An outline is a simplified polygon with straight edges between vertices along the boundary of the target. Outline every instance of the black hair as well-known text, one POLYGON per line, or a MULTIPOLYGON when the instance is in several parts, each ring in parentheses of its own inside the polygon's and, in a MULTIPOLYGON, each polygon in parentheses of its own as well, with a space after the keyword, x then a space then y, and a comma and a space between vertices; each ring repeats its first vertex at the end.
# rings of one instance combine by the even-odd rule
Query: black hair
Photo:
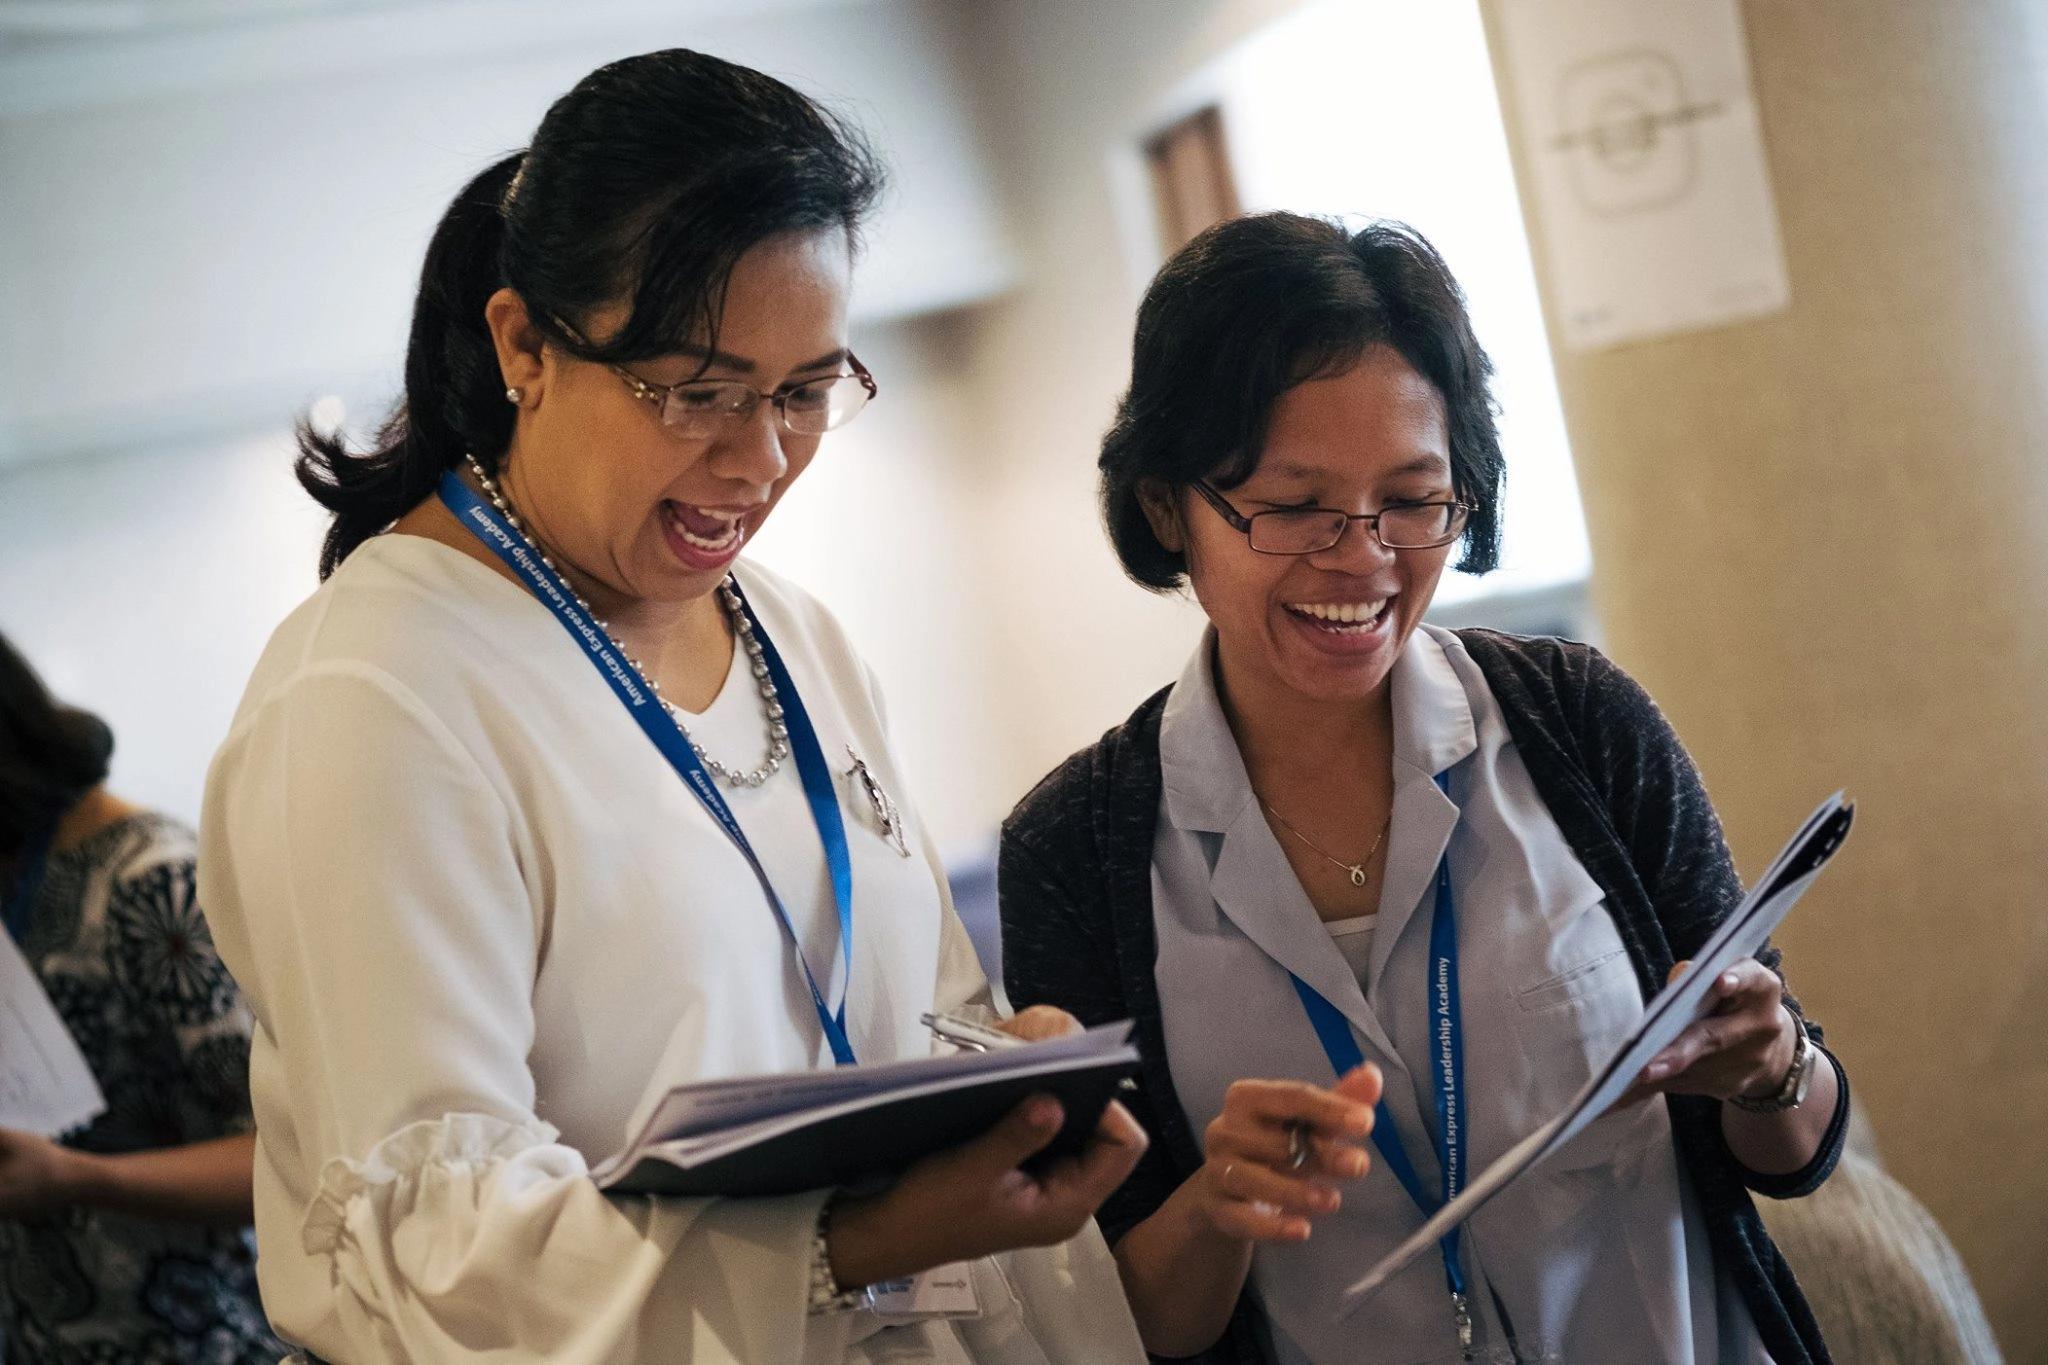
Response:
POLYGON ((1158 541, 1139 497, 1147 482, 1178 490, 1202 479, 1228 490, 1250 477, 1259 460, 1274 403, 1282 392, 1306 380, 1342 374, 1372 345, 1387 344, 1436 388, 1445 403, 1453 487, 1459 498, 1475 506, 1463 536, 1462 571, 1484 574, 1497 566, 1503 462, 1489 387, 1491 364, 1474 336, 1462 293, 1440 256, 1421 234, 1403 224, 1375 220, 1354 231, 1332 220, 1275 211, 1228 220, 1198 235, 1162 266, 1141 303, 1136 322, 1131 384, 1103 441, 1098 463, 1102 509, 1111 542, 1128 576, 1149 589, 1169 592, 1185 582, 1187 559, 1158 541))
POLYGON ((0 858, 11 859, 23 853, 28 844, 105 780, 114 743, 111 731, 96 715, 54 700, 26 659, 0 634, 0 858))
POLYGON ((882 168, 858 130, 798 91, 758 72, 689 50, 671 49, 628 58, 596 70, 549 107, 527 150, 496 162, 464 187, 445 214, 427 248, 407 349, 403 397, 367 451, 351 452, 343 439, 299 422, 297 476, 307 491, 334 514, 319 564, 323 579, 361 543, 413 508, 468 451, 493 469, 511 438, 514 418, 483 313, 489 296, 507 285, 523 296, 534 325, 555 345, 586 359, 620 364, 669 352, 688 341, 714 346, 725 291, 735 262, 755 245, 786 231, 840 227, 854 235, 881 191, 882 168), (632 308, 622 328, 600 347, 574 340, 559 323, 585 333, 584 320, 597 306, 628 297, 632 308))

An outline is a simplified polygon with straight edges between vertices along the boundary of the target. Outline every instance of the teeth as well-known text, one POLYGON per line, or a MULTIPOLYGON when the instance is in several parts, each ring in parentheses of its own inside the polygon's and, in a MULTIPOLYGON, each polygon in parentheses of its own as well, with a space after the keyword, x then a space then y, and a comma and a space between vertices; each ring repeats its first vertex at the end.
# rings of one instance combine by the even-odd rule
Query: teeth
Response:
POLYGON ((1289 610, 1317 620, 1339 625, 1370 623, 1378 618, 1389 599, 1381 598, 1369 601, 1346 603, 1288 603, 1289 610))
POLYGON ((700 516, 725 523, 725 530, 722 535, 714 539, 708 539, 692 532, 674 507, 664 508, 669 524, 689 544, 697 548, 714 552, 729 549, 740 533, 740 516, 703 509, 694 509, 700 516))

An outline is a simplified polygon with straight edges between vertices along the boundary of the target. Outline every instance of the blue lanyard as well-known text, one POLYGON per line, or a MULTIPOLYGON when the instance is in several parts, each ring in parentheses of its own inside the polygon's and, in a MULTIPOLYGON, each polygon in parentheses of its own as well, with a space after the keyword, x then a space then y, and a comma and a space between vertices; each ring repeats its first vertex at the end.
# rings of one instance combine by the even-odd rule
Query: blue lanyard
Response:
MULTIPOLYGON (((1372 1138, 1386 1165, 1426 1217, 1457 1196, 1464 1184, 1467 1129, 1455 906, 1447 849, 1437 868, 1430 948, 1430 1033, 1434 1047, 1434 1105, 1437 1117, 1435 1143, 1442 1174, 1440 1198, 1432 1195, 1417 1174, 1384 1098, 1377 1105, 1372 1138)), ((1365 1061, 1347 1020, 1333 1004, 1297 975, 1289 976, 1334 1070, 1340 1077, 1365 1061)), ((1462 1225, 1447 1232, 1439 1244, 1462 1346, 1469 1350, 1472 1341, 1469 1302, 1460 1256, 1462 1225)), ((1437 786, 1448 796, 1448 773, 1436 776, 1437 786)))
POLYGON ((49 852, 54 841, 58 818, 52 817, 23 848, 21 865, 8 899, 0 905, 0 917, 8 934, 19 944, 24 942, 35 903, 45 876, 49 852))
MULTIPOLYGON (((837 1065, 853 1065, 856 1060, 846 1026, 846 998, 832 1011, 807 960, 788 913, 763 864, 678 724, 655 697, 652 688, 576 601, 569 589, 540 559, 525 538, 451 470, 442 475, 439 498, 465 527, 521 578, 575 640, 644 733, 669 762, 749 864, 794 953, 837 1065)), ((852 974, 852 876, 850 852, 833 777, 812 723, 778 650, 734 582, 743 610, 748 612, 783 709, 791 747, 826 855, 838 917, 841 946, 847 957, 847 994, 852 974)))

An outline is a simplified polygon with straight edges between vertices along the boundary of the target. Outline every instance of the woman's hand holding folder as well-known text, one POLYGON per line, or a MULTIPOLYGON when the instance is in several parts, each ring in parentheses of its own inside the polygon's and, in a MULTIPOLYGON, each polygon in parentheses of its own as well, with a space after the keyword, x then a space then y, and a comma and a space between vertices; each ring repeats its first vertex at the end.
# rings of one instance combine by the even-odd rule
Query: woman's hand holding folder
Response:
MULTIPOLYGON (((1078 1234, 1103 1201, 1128 1177, 1149 1143, 1144 1131, 1121 1105, 1110 1103, 1082 1154, 1029 1173, 1019 1168, 1059 1134, 1064 1112, 1056 1099, 1042 1094, 1026 1100, 983 1135, 919 1161, 888 1189, 873 1195, 841 1196, 833 1204, 828 1233, 831 1267, 839 1286, 850 1289, 900 1278, 934 1267, 1016 1248, 1055 1245, 1078 1234)), ((996 1026, 1016 1036, 1036 1040, 1057 1037, 1080 1027, 1070 1016, 1048 1007, 1035 1007, 996 1026)))

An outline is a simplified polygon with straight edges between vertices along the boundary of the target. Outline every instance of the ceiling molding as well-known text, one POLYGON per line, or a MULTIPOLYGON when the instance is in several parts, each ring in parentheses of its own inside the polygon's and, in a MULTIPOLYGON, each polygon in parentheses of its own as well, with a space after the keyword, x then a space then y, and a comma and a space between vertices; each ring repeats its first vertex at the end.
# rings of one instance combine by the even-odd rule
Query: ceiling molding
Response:
MULTIPOLYGON (((62 40, 132 34, 182 27, 247 23, 257 14, 245 0, 0 0, 0 33, 34 39, 62 40)), ((265 20, 324 10, 407 2, 411 0, 269 0, 260 14, 265 20)))
POLYGON ((877 0, 756 0, 737 8, 727 0, 464 0, 278 0, 252 17, 246 0, 0 0, 0 118, 19 118, 128 101, 438 62, 552 50, 566 43, 585 45, 611 31, 674 34, 679 27, 749 21, 786 13, 870 4, 877 0))

